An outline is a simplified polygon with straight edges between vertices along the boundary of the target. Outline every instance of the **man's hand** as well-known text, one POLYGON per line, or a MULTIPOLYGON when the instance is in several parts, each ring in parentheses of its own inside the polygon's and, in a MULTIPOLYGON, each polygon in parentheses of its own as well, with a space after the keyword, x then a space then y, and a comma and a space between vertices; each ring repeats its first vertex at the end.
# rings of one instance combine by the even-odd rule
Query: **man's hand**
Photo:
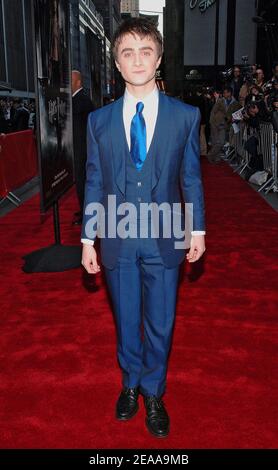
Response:
POLYGON ((98 264, 96 251, 93 245, 83 244, 82 256, 82 260, 81 263, 89 274, 96 274, 100 271, 100 267, 98 264))
POLYGON ((205 251, 205 236, 203 235, 193 235, 191 239, 191 245, 189 253, 185 256, 190 263, 195 262, 202 256, 205 251))

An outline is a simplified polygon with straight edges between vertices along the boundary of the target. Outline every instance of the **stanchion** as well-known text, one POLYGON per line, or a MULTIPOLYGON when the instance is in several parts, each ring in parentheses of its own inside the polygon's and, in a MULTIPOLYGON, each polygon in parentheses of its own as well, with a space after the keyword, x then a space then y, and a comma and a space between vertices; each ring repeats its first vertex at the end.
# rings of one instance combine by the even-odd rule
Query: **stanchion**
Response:
POLYGON ((53 206, 53 218, 55 239, 55 243, 47 247, 35 251, 23 256, 25 262, 22 268, 25 273, 52 272, 59 272, 80 267, 81 263, 81 258, 82 246, 66 246, 61 244, 58 200, 55 200, 53 206))

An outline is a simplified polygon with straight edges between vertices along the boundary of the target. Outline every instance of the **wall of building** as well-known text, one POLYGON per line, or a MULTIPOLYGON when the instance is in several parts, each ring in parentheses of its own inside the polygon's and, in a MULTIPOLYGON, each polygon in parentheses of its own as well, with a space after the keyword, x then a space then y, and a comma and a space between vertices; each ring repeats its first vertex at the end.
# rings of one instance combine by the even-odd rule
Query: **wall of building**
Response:
POLYGON ((183 60, 184 40, 184 2, 179 0, 166 0, 164 11, 165 12, 164 19, 164 77, 166 81, 166 91, 173 95, 178 95, 183 92, 184 82, 184 64, 183 60))
MULTIPOLYGON (((8 96, 27 97, 35 97, 34 80, 33 42, 32 29, 32 4, 30 0, 0 0, 0 79, 2 83, 8 82, 12 89, 8 96)), ((110 41, 105 37, 102 17, 96 9, 92 0, 70 0, 70 20, 72 68, 82 71, 85 88, 90 90, 92 83, 92 66, 88 57, 88 33, 92 35, 89 39, 89 45, 94 37, 99 41, 101 72, 102 93, 104 96, 111 81, 111 66, 110 41)), ((0 95, 8 95, 7 91, 1 91, 0 95)))
POLYGON ((278 26, 277 28, 278 20, 278 0, 258 0, 258 16, 261 17, 262 21, 258 28, 257 43, 257 63, 263 67, 267 79, 271 78, 273 62, 278 60, 278 26))
MULTIPOLYGON (((94 0, 94 3, 97 9, 103 17, 104 23, 105 35, 111 43, 113 36, 121 21, 120 5, 120 0, 94 0)), ((111 79, 110 84, 111 92, 113 96, 119 96, 121 93, 121 87, 118 87, 118 83, 119 81, 116 68, 114 62, 112 55, 111 56, 111 61, 110 65, 111 71, 111 79)))
POLYGON ((128 14, 133 17, 139 17, 139 0, 121 0, 121 13, 124 14, 128 14))
POLYGON ((242 64, 242 56, 248 56, 250 65, 256 62, 256 26, 252 19, 256 14, 257 0, 212 0, 206 4, 200 0, 185 0, 184 29, 184 70, 185 88, 190 87, 194 83, 199 84, 204 83, 215 86, 222 86, 223 82, 220 72, 225 70, 235 64, 242 64), (207 6, 206 10, 202 12, 203 5, 207 6), (192 78, 193 70, 196 75, 192 78))
POLYGON ((101 15, 95 7, 94 3, 90 0, 70 0, 70 17, 72 69, 78 69, 82 74, 84 88, 88 90, 94 102, 95 106, 100 106, 102 102, 102 98, 107 92, 107 85, 110 81, 111 77, 111 69, 106 65, 107 42, 107 38, 105 38, 103 20, 101 15), (101 94, 95 87, 97 82, 97 89, 100 81, 101 85, 101 94))
POLYGON ((206 11, 202 13, 199 7, 200 1, 191 2, 186 0, 185 5, 184 28, 184 65, 189 66, 212 66, 216 65, 225 66, 229 62, 227 59, 227 48, 229 42, 233 42, 233 52, 232 63, 241 63, 241 59, 243 55, 248 55, 251 63, 255 61, 256 51, 256 26, 251 19, 256 13, 256 0, 231 0, 233 1, 223 0, 219 1, 218 48, 218 56, 215 58, 216 24, 217 3, 216 1, 208 7, 206 11), (227 33, 228 29, 235 31, 231 38, 227 33), (235 21, 234 28, 231 29, 229 22, 235 21), (226 14, 229 6, 229 16, 226 14), (194 9, 189 6, 194 4, 194 9), (233 8, 235 14, 233 19, 233 8))
MULTIPOLYGON (((27 0, 0 0, 0 81, 9 84, 13 90, 8 96, 27 97, 34 97, 34 69, 33 60, 32 29, 31 2, 27 0)), ((0 92, 0 94, 8 94, 5 92, 0 92)))
POLYGON ((256 13, 256 8, 257 0, 247 0, 241 1, 237 0, 236 7, 236 16, 235 39, 235 48, 234 63, 241 63, 242 56, 248 56, 251 64, 256 62, 256 43, 257 29, 256 25, 252 20, 256 13))

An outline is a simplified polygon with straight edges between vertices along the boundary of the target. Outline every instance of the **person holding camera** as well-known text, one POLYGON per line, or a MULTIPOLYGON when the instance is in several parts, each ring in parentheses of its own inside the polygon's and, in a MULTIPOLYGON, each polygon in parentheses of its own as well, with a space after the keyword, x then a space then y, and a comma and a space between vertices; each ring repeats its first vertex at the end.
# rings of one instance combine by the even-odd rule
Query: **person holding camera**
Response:
POLYGON ((229 131, 232 123, 232 114, 240 108, 238 101, 234 98, 232 88, 228 86, 226 86, 223 91, 223 97, 221 97, 219 93, 215 92, 215 97, 216 101, 212 109, 210 117, 211 141, 211 148, 208 154, 208 159, 210 163, 217 163, 221 161, 221 156, 226 139, 228 140, 229 131))
POLYGON ((241 71, 240 67, 235 65, 233 69, 233 75, 231 80, 229 84, 227 85, 230 86, 232 88, 234 97, 237 101, 239 100, 239 96, 240 90, 243 84, 243 80, 241 75, 241 71))
POLYGON ((271 116, 272 125, 273 125, 275 132, 278 132, 278 79, 275 78, 272 83, 272 89, 268 97, 267 96, 266 105, 268 110, 271 116))

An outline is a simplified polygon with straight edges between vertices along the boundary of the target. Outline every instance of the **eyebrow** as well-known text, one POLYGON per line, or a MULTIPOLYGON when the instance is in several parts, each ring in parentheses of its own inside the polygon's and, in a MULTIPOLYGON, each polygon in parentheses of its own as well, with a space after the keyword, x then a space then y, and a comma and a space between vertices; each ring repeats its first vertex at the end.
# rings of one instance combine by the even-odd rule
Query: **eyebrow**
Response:
MULTIPOLYGON (((139 48, 139 50, 149 50, 153 51, 153 48, 149 46, 147 46, 139 48)), ((125 52, 130 51, 134 51, 134 48, 124 48, 121 52, 122 55, 125 52)))

